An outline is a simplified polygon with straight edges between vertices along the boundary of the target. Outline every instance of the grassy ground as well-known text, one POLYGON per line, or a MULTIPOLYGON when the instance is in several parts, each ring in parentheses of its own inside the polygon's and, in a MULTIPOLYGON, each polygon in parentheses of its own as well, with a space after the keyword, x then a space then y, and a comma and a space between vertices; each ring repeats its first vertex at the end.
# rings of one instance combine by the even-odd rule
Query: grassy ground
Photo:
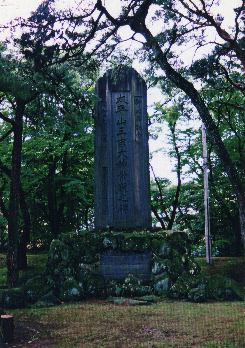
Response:
MULTIPOLYGON (((29 254, 28 257, 28 269, 25 271, 21 271, 20 274, 20 284, 24 283, 26 280, 31 278, 32 277, 41 273, 45 270, 45 267, 47 259, 47 253, 39 253, 37 254, 29 254)), ((6 257, 4 254, 0 254, 0 285, 5 285, 6 283, 6 277, 7 273, 6 266, 6 257)))
POLYGON ((15 346, 24 347, 102 347, 182 347, 203 347, 207 348, 219 347, 240 348, 245 347, 244 317, 245 307, 242 302, 197 304, 178 301, 171 302, 167 301, 149 306, 139 306, 135 307, 111 305, 107 303, 90 301, 85 303, 65 305, 44 309, 28 309, 15 311, 17 327, 16 328, 17 334, 15 346), (29 343, 25 345, 21 338, 25 332, 25 342, 28 338, 29 343), (16 344, 19 339, 20 345, 16 344))
MULTIPOLYGON (((16 335, 12 347, 25 347, 38 348, 55 347, 59 348, 70 347, 94 348, 101 347, 178 347, 182 348, 189 347, 212 348, 218 347, 227 348, 245 348, 245 306, 243 302, 221 302, 198 304, 181 301, 166 301, 149 306, 118 306, 110 304, 105 301, 91 301, 72 304, 64 304, 60 306, 48 308, 29 308, 11 311, 15 316, 16 335)), ((242 283, 244 279, 242 275, 245 263, 244 259, 238 258, 217 258, 211 267, 206 267, 204 260, 200 259, 198 261, 205 273, 231 275, 242 283)), ((22 281, 32 274, 41 272, 44 268, 46 257, 45 253, 40 255, 29 255, 30 268, 27 273, 20 274, 22 281)), ((0 279, 4 280, 3 257, 0 257, 0 279)))

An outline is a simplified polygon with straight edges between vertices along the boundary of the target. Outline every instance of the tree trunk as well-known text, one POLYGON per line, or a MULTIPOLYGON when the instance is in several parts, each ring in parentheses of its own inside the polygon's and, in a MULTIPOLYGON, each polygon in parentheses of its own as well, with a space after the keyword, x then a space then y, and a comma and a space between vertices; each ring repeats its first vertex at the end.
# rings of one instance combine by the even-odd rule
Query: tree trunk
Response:
POLYGON ((56 162, 54 159, 53 162, 49 165, 48 180, 48 211, 51 234, 55 239, 59 234, 59 227, 57 213, 56 189, 55 180, 56 162))
POLYGON ((177 161, 177 171, 176 169, 177 175, 177 185, 175 194, 174 199, 172 203, 172 212, 170 218, 170 220, 167 227, 168 230, 171 230, 172 228, 176 217, 178 204, 179 204, 179 200, 181 188, 181 183, 182 185, 181 178, 181 155, 177 144, 175 132, 176 128, 176 122, 172 125, 174 126, 170 126, 170 130, 172 135, 172 139, 176 155, 177 161))
MULTIPOLYGON (((8 213, 7 209, 3 200, 2 193, 1 191, 0 194, 0 211, 5 219, 6 219, 7 222, 8 220, 8 213)), ((5 248, 4 233, 4 229, 1 229, 0 234, 0 252, 2 253, 6 251, 5 248)))
POLYGON ((240 225, 241 237, 243 241, 243 253, 244 255, 245 247, 245 194, 241 192, 240 193, 237 198, 238 200, 239 209, 240 225))
POLYGON ((12 153, 11 181, 10 186, 9 212, 8 227, 8 241, 7 264, 7 281, 9 286, 12 287, 16 286, 18 279, 18 261, 17 256, 18 240, 19 214, 20 192, 21 159, 22 145, 23 117, 24 112, 25 108, 25 104, 23 101, 16 99, 16 109, 14 125, 13 129, 14 135, 12 153))
POLYGON ((14 334, 14 319, 13 315, 9 314, 5 315, 1 315, 0 322, 1 320, 1 331, 2 337, 4 342, 9 343, 13 340, 14 334))
POLYGON ((23 270, 27 268, 28 263, 27 262, 27 245, 30 241, 31 229, 31 220, 29 211, 26 202, 25 195, 21 187, 20 194, 20 208, 22 213, 23 225, 23 231, 20 237, 19 243, 18 254, 18 268, 19 270, 23 270))
POLYGON ((211 142, 212 142, 228 176, 231 183, 238 202, 239 208, 240 223, 241 237, 243 241, 243 248, 245 248, 245 189, 234 164, 231 159, 219 133, 219 131, 209 111, 199 93, 195 88, 193 84, 186 79, 171 66, 168 61, 166 55, 162 50, 155 38, 143 23, 138 23, 132 22, 131 29, 142 34, 146 40, 146 44, 152 51, 158 64, 165 73, 168 79, 173 82, 175 86, 185 92, 197 110, 207 130, 211 142))
MULTIPOLYGON (((21 236, 20 237, 20 243, 18 253, 18 264, 19 270, 25 269, 27 267, 27 263, 26 248, 27 244, 30 240, 31 228, 31 220, 25 197, 25 194, 22 188, 22 186, 20 183, 20 208, 22 213, 23 225, 23 232, 21 236)), ((1 195, 0 197, 0 209, 7 221, 8 219, 8 212, 5 206, 1 195)), ((10 179, 11 179, 11 171, 7 166, 0 162, 0 170, 2 170, 5 175, 10 179)))
MULTIPOLYGON (((69 200, 65 199, 65 189, 64 191, 65 177, 67 176, 68 170, 68 153, 69 152, 65 151, 63 156, 62 165, 62 169, 61 174, 62 172, 62 177, 60 189, 60 193, 59 206, 57 203, 57 217, 58 231, 59 233, 66 232, 67 230, 68 225, 70 221, 65 214, 65 207, 67 207, 67 215, 71 214, 70 208, 69 205, 69 200)), ((67 141, 68 137, 69 136, 65 135, 63 141, 67 141)))

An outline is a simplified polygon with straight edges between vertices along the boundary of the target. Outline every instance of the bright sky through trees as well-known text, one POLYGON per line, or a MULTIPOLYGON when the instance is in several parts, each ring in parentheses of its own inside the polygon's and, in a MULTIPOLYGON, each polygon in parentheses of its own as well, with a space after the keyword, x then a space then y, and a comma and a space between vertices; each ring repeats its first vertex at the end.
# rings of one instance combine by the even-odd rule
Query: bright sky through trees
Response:
MULTIPOLYGON (((0 24, 4 24, 17 17, 28 17, 31 11, 35 10, 42 0, 0 0, 0 24)), ((214 9, 216 15, 220 12, 224 18, 221 26, 227 30, 234 25, 234 13, 233 9, 240 4, 240 0, 220 0, 220 5, 214 9)), ((166 177, 175 182, 175 174, 171 172, 172 166, 168 157, 161 153, 159 153, 154 155, 152 163, 157 175, 166 177)), ((121 0, 106 0, 103 2, 112 15, 117 16, 120 12, 121 4, 121 0)), ((60 8, 68 8, 66 7, 74 8, 83 2, 85 4, 87 0, 57 0, 57 6, 60 8)), ((156 88, 148 90, 148 104, 149 108, 155 102, 161 100, 161 94, 156 88)), ((191 61, 195 50, 192 47, 192 42, 180 53, 182 61, 191 61)), ((166 147, 165 136, 163 133, 157 141, 150 140, 150 151, 154 151, 161 147, 166 147)), ((149 22, 149 26, 154 34, 160 30, 161 23, 157 23, 153 25, 149 22)), ((122 28, 120 33, 124 38, 130 36, 130 28, 122 28)), ((210 37, 214 40, 219 40, 218 37, 214 31, 210 30, 210 37)), ((207 53, 207 48, 206 46, 202 49, 198 50, 198 56, 207 53)), ((141 66, 137 63, 134 67, 142 74, 143 66, 141 66)), ((130 42, 131 48, 134 48, 135 43, 130 42)), ((150 17, 151 13, 147 16, 150 17)))

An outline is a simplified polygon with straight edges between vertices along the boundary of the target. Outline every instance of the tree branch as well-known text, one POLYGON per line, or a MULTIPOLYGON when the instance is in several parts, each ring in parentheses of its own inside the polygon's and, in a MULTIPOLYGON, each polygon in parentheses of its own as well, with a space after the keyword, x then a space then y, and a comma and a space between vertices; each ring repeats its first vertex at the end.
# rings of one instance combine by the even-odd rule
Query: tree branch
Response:
POLYGON ((0 137, 0 142, 4 141, 13 131, 13 128, 12 128, 8 130, 5 134, 0 137))
POLYGON ((13 127, 15 124, 14 120, 11 119, 7 117, 1 112, 0 113, 0 118, 6 122, 10 123, 13 127))

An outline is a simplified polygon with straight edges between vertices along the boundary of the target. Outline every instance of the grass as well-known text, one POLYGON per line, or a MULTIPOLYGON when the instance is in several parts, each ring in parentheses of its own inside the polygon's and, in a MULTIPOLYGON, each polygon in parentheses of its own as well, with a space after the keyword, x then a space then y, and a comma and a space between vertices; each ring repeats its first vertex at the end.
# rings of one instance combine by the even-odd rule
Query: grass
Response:
POLYGON ((229 277, 235 280, 243 286, 245 286, 245 258, 243 257, 214 257, 211 265, 207 265, 207 264, 204 258, 197 258, 196 260, 200 266, 203 273, 210 275, 214 275, 217 274, 229 277))
MULTIPOLYGON (((16 317, 16 321, 32 328, 32 332, 37 332, 32 338, 33 342, 28 344, 28 347, 57 347, 61 348, 70 347, 163 347, 169 348, 174 347, 206 347, 227 347, 240 348, 245 347, 244 317, 245 307, 242 302, 196 304, 179 301, 167 301, 149 306, 139 306, 135 307, 114 305, 103 302, 89 302, 66 305, 44 309, 27 309, 14 311, 16 317)), ((19 330, 24 333, 20 326, 19 330)))
MULTIPOLYGON (((28 254, 28 269, 24 271, 20 271, 19 279, 19 283, 22 284, 26 282, 29 279, 43 272, 45 269, 46 264, 48 255, 46 254, 48 253, 40 253, 36 254, 28 254)), ((6 262, 6 257, 4 254, 0 254, 0 286, 6 284, 7 275, 6 262)))
MULTIPOLYGON (((164 347, 169 348, 173 347, 228 348, 245 348, 245 307, 244 302, 218 302, 198 304, 182 301, 172 301, 168 300, 149 306, 119 306, 111 304, 105 301, 92 300, 84 302, 67 304, 48 308, 27 308, 10 311, 15 315, 15 340, 12 347, 28 347, 32 348, 43 347, 54 347, 61 348, 80 347, 84 348, 111 347, 164 347)), ((204 259, 197 259, 204 273, 231 276, 244 285, 243 271, 245 262, 243 258, 215 258, 213 266, 207 266, 204 259)), ((36 274, 44 271, 47 254, 28 254, 29 267, 27 271, 21 273, 20 278, 21 282, 36 274)), ((5 260, 4 256, 0 254, 0 280, 4 281, 4 276, 6 272, 4 268, 5 260)))

